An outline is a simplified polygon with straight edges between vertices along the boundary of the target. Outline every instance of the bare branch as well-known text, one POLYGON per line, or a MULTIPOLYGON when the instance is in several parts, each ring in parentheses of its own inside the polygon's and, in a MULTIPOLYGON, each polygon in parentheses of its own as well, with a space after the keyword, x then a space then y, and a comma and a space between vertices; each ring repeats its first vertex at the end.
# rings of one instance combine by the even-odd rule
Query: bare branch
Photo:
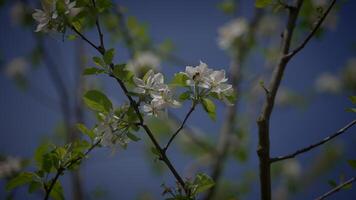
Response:
MULTIPOLYGON (((190 133, 185 135, 196 145, 200 148, 204 150, 209 151, 212 155, 216 154, 216 149, 211 145, 210 145, 202 140, 193 129, 186 125, 185 124, 185 129, 190 133)), ((183 122, 173 113, 169 112, 169 116, 176 124, 180 124, 183 122)))
POLYGON ((101 48, 96 45, 92 42, 84 35, 77 29, 73 26, 70 26, 71 29, 77 34, 82 38, 80 39, 82 39, 86 42, 91 46, 100 52, 102 52, 101 48))
POLYGON ((335 193, 339 191, 343 188, 351 184, 356 180, 355 177, 353 177, 348 180, 340 184, 331 190, 321 196, 316 198, 315 200, 321 200, 325 199, 335 193))
POLYGON ((326 18, 332 9, 336 2, 336 0, 333 0, 330 4, 325 12, 320 18, 317 22, 315 26, 312 30, 307 36, 302 43, 288 54, 287 57, 292 57, 304 48, 306 45, 319 29, 323 22, 326 18))
POLYGON ((282 49, 281 56, 279 60, 278 64, 273 73, 268 90, 269 92, 267 96, 264 104, 260 114, 257 120, 258 128, 258 136, 259 140, 257 152, 259 159, 260 181, 261 199, 266 200, 271 200, 271 185, 270 162, 270 142, 269 133, 270 129, 269 127, 270 117, 272 113, 278 89, 282 80, 285 69, 290 59, 291 58, 284 56, 288 54, 293 36, 294 31, 299 13, 304 0, 297 0, 296 6, 292 9, 288 9, 289 13, 286 27, 283 34, 282 49))
POLYGON ((179 133, 183 128, 190 115, 191 115, 195 108, 196 104, 193 100, 193 102, 192 105, 184 119, 180 126, 171 137, 166 145, 166 146, 162 149, 166 152, 170 145, 173 141, 174 139, 179 133))
MULTIPOLYGON (((95 22, 97 29, 100 40, 100 44, 99 48, 103 50, 104 48, 105 50, 104 42, 104 38, 101 28, 99 20, 99 17, 97 13, 96 15, 96 22, 95 22)), ((96 5, 95 0, 92 0, 93 7, 96 8, 96 5)))
POLYGON ((288 159, 293 158, 298 155, 309 151, 331 140, 344 133, 350 128, 356 124, 356 120, 353 120, 348 124, 332 135, 327 137, 320 141, 306 147, 298 150, 293 153, 284 156, 280 156, 275 158, 271 158, 270 163, 271 161, 271 163, 288 159))

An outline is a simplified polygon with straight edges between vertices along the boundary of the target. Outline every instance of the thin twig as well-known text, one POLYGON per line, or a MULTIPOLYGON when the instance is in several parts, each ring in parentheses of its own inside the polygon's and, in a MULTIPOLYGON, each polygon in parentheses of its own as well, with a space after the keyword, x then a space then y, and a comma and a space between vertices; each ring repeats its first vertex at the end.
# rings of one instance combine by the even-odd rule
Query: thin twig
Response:
POLYGON ((69 27, 77 34, 85 41, 91 46, 100 52, 102 52, 101 48, 96 45, 93 43, 84 35, 78 30, 73 26, 69 27))
POLYGON ((191 115, 195 108, 196 104, 193 100, 193 102, 192 105, 184 119, 181 125, 180 126, 171 137, 166 145, 166 146, 162 149, 166 152, 170 145, 174 139, 179 133, 183 128, 190 115, 191 115))
MULTIPOLYGON (((96 15, 96 22, 95 22, 97 29, 100 40, 100 44, 99 48, 103 50, 104 48, 105 50, 104 42, 104 38, 101 28, 99 21, 99 17, 97 13, 96 15)), ((96 5, 95 0, 92 0, 93 7, 96 8, 96 5)))
MULTIPOLYGON (((160 154, 160 158, 159 159, 165 163, 172 173, 176 179, 183 188, 186 194, 190 193, 183 179, 172 164, 167 156, 165 151, 164 150, 160 145, 154 135, 150 129, 145 123, 142 115, 139 109, 139 105, 137 103, 132 97, 129 92, 124 82, 120 79, 116 77, 112 74, 109 75, 114 78, 118 83, 123 91, 125 95, 128 99, 136 114, 139 120, 140 124, 140 125, 145 131, 156 148, 160 154)), ((78 30, 73 26, 70 27, 85 41, 97 50, 100 54, 104 55, 106 51, 105 49, 101 48, 99 48, 95 45, 78 30)), ((115 65, 111 62, 110 67, 113 71, 115 65)))
POLYGON ((293 158, 298 155, 309 151, 331 140, 344 133, 350 128, 356 124, 356 120, 353 120, 344 127, 332 135, 327 137, 320 141, 306 147, 298 150, 293 153, 286 155, 273 158, 272 157, 270 161, 271 163, 288 159, 293 158))
POLYGON ((316 198, 315 200, 321 200, 325 199, 335 193, 339 191, 343 188, 351 184, 356 180, 355 177, 353 177, 348 180, 340 184, 331 190, 321 196, 316 198))
POLYGON ((333 0, 330 4, 325 12, 320 18, 317 22, 315 26, 312 30, 307 36, 302 43, 288 54, 287 57, 292 57, 296 54, 303 49, 310 40, 316 33, 319 29, 325 19, 328 15, 332 9, 336 2, 336 0, 333 0))
MULTIPOLYGON (((214 146, 210 145, 201 139, 197 132, 195 131, 190 127, 186 125, 185 124, 185 129, 190 133, 185 135, 190 139, 192 143, 197 146, 203 150, 207 151, 213 155, 217 154, 216 153, 216 150, 214 146)), ((177 124, 181 124, 182 122, 174 113, 170 112, 168 112, 170 119, 171 119, 177 124)))
POLYGON ((44 200, 48 200, 51 192, 53 189, 61 174, 62 174, 72 166, 78 162, 79 162, 83 159, 96 147, 100 144, 101 140, 99 140, 91 146, 84 154, 83 156, 79 156, 76 158, 69 161, 62 166, 58 168, 58 169, 55 176, 52 180, 49 186, 45 186, 45 190, 46 194, 45 195, 44 200))

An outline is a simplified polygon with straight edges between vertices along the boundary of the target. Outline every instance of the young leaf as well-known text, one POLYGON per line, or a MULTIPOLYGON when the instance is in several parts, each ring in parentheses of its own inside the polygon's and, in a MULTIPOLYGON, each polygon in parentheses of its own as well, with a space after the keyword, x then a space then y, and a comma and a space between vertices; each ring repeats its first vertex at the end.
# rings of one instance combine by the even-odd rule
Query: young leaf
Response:
POLYGON ((77 124, 76 125, 77 129, 83 133, 84 134, 88 136, 91 140, 92 142, 94 139, 95 135, 93 131, 87 128, 84 124, 79 123, 77 124))
POLYGON ((180 93, 179 99, 182 101, 186 101, 184 100, 190 99, 191 95, 191 92, 189 91, 187 91, 185 92, 181 94, 180 93))
POLYGON ((105 68, 106 67, 105 63, 101 58, 97 57, 93 57, 93 62, 98 66, 105 68))
POLYGON ((356 96, 350 96, 349 98, 353 104, 356 104, 356 96))
POLYGON ((107 97, 106 95, 101 92, 97 90, 91 90, 87 92, 86 92, 83 98, 85 104, 91 109, 95 111, 106 113, 110 112, 110 109, 111 111, 113 107, 111 102, 107 97))
POLYGON ((31 193, 32 193, 42 188, 42 183, 37 181, 32 181, 29 183, 28 192, 31 193))
POLYGON ((11 190, 15 188, 26 184, 31 182, 32 181, 35 174, 28 172, 24 172, 22 173, 21 173, 9 181, 6 185, 6 190, 10 191, 11 190))
POLYGON ((202 100, 202 104, 204 109, 208 114, 211 119, 214 120, 215 120, 216 116, 216 108, 215 104, 211 100, 207 98, 203 98, 202 100))
POLYGON ((272 0, 256 0, 255 5, 257 8, 263 8, 271 4, 272 2, 272 0))
POLYGON ((356 169, 356 160, 348 160, 348 164, 354 169, 356 169))
POLYGON ((34 158, 36 162, 37 167, 40 168, 43 166, 43 157, 49 150, 51 145, 49 143, 45 142, 46 143, 42 143, 36 150, 35 153, 34 158))
POLYGON ((197 186, 196 193, 200 193, 205 191, 212 187, 215 184, 213 180, 207 175, 203 173, 199 173, 198 175, 197 173, 196 179, 195 177, 194 184, 198 185, 197 186))
POLYGON ((115 65, 113 72, 115 77, 117 77, 117 78, 126 82, 129 82, 133 79, 131 78, 135 75, 132 72, 126 69, 125 68, 126 64, 117 64, 119 65, 115 65))
POLYGON ((135 142, 136 142, 140 140, 140 138, 133 134, 129 132, 127 134, 128 138, 135 142))
POLYGON ((92 68, 86 68, 83 73, 83 75, 95 75, 100 74, 105 72, 105 70, 103 69, 99 69, 95 67, 90 67, 92 68))
POLYGON ((173 78, 171 82, 171 85, 174 86, 179 86, 183 87, 187 86, 187 80, 189 79, 185 74, 181 73, 176 73, 173 78))
POLYGON ((111 50, 106 51, 103 57, 104 61, 107 65, 110 65, 112 63, 115 52, 115 50, 113 49, 109 49, 111 50))
POLYGON ((50 194, 51 197, 55 200, 64 200, 63 188, 62 187, 59 181, 57 181, 54 186, 50 194))

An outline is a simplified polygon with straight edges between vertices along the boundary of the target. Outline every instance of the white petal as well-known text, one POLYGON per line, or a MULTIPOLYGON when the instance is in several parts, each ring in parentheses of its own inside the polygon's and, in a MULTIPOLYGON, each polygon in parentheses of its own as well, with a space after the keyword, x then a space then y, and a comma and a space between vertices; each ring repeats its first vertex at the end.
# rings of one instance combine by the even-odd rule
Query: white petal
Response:
POLYGON ((134 77, 133 80, 136 85, 140 87, 145 87, 145 84, 143 80, 136 77, 134 77))
POLYGON ((138 87, 137 87, 133 89, 133 92, 140 94, 144 94, 145 93, 145 89, 138 87))

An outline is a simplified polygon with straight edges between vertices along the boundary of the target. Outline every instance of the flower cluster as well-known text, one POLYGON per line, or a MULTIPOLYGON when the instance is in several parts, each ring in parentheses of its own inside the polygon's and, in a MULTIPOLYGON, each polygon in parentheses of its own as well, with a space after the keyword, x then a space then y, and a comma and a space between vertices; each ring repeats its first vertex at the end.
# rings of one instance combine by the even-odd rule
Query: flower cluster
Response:
POLYGON ((187 66, 185 72, 181 72, 187 77, 186 84, 193 87, 194 87, 195 98, 200 98, 205 96, 214 95, 229 105, 232 103, 226 98, 233 94, 233 89, 231 84, 226 83, 228 79, 225 76, 225 70, 219 70, 215 71, 209 68, 207 64, 201 61, 199 65, 195 67, 187 66))
POLYGON ((122 116, 118 116, 113 112, 111 112, 105 116, 103 116, 103 119, 99 124, 94 130, 97 140, 101 140, 101 145, 105 147, 109 147, 113 149, 119 144, 121 147, 125 148, 127 145, 129 141, 129 137, 127 135, 129 126, 123 126, 122 116))
POLYGON ((219 33, 218 42, 219 46, 223 49, 228 49, 233 45, 236 40, 240 38, 247 33, 248 29, 248 25, 247 21, 243 18, 238 18, 228 23, 219 29, 219 33))
POLYGON ((4 178, 9 177, 14 174, 19 172, 21 169, 21 159, 13 157, 8 157, 1 161, 0 162, 0 178, 4 178))
POLYGON ((64 17, 72 17, 76 16, 79 12, 81 8, 75 8, 76 4, 76 1, 64 0, 48 0, 44 1, 40 1, 42 2, 42 9, 44 10, 36 9, 32 16, 38 23, 37 27, 35 31, 36 32, 41 32, 39 31, 47 32, 51 30, 60 30, 62 27, 64 23, 64 17), (57 5, 61 5, 59 10, 57 5))
POLYGON ((164 76, 160 73, 154 73, 153 70, 149 70, 143 78, 134 77, 133 80, 136 86, 133 91, 138 94, 142 96, 145 100, 145 104, 143 106, 143 111, 149 115, 153 115, 156 116, 167 107, 176 107, 180 106, 180 103, 174 99, 171 91, 169 87, 164 82, 164 76))

